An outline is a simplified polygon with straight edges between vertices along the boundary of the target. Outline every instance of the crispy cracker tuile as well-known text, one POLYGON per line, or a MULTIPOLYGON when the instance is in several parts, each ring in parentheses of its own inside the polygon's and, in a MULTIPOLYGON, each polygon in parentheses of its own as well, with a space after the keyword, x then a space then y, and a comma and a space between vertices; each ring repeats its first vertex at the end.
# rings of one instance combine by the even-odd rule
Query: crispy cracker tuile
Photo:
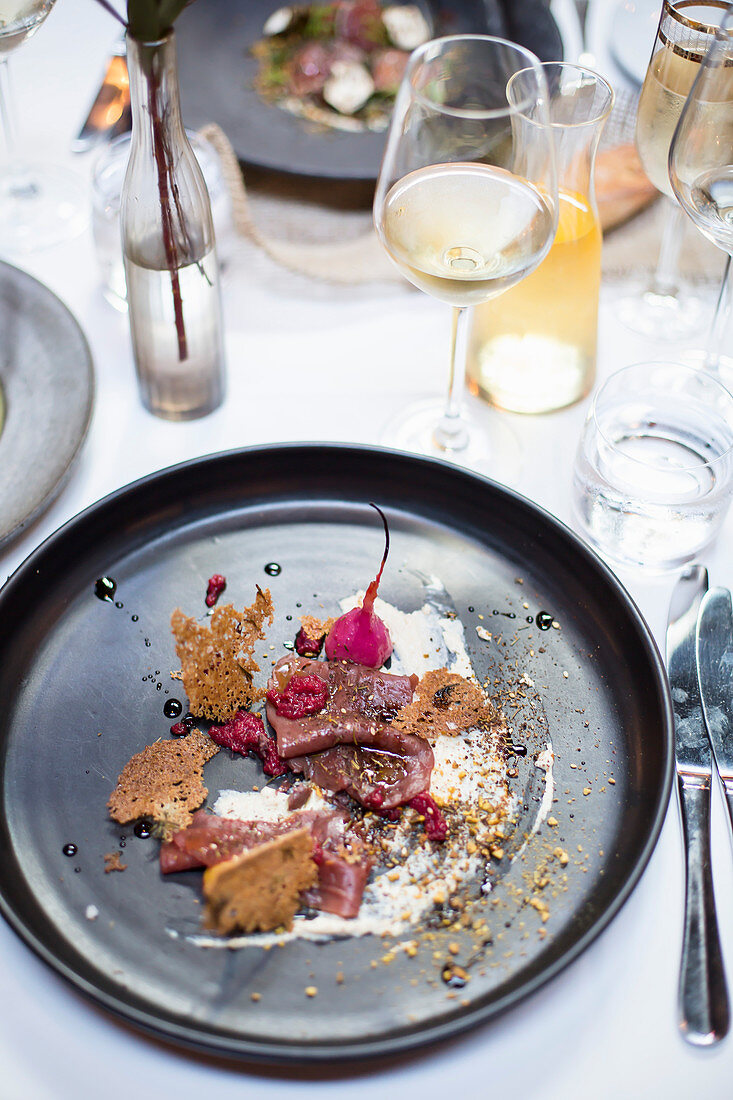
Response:
POLYGON ((145 748, 130 759, 123 769, 108 802, 109 813, 113 820, 125 824, 143 818, 152 819, 162 827, 163 834, 167 835, 190 824, 193 811, 202 805, 208 792, 203 783, 203 765, 219 751, 218 747, 206 734, 195 728, 188 736, 180 740, 161 740, 145 748))
POLYGON ((312 858, 313 844, 310 830, 303 828, 280 836, 234 858, 210 867, 204 872, 203 887, 206 904, 204 915, 204 927, 221 933, 267 931, 280 927, 291 929, 294 915, 299 906, 301 892, 316 883, 317 867, 312 858))
POLYGON ((392 721, 393 726, 425 738, 427 728, 432 736, 439 733, 458 734, 478 726, 485 727, 497 724, 500 720, 494 708, 477 684, 457 674, 443 668, 426 672, 417 685, 412 703, 401 709, 392 721))
POLYGON ((253 604, 239 612, 231 603, 217 608, 210 617, 210 625, 202 625, 194 618, 186 616, 179 607, 172 615, 171 625, 176 641, 176 651, 182 666, 182 679, 192 713, 198 717, 220 722, 227 721, 240 709, 249 709, 258 696, 252 681, 253 673, 260 671, 253 654, 255 643, 265 637, 264 622, 271 626, 273 619, 273 604, 270 590, 257 587, 257 594, 253 604))

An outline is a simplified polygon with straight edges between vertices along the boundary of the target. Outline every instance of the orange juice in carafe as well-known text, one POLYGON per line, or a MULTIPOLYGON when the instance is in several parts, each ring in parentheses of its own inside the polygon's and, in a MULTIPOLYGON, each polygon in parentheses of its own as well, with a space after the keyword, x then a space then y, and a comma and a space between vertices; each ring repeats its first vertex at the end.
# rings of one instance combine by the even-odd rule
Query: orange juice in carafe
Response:
POLYGON ((550 251, 534 272, 510 290, 475 309, 469 346, 468 379, 471 391, 508 410, 528 413, 543 412, 568 405, 584 396, 592 386, 595 374, 601 246, 602 240, 598 216, 584 194, 559 189, 558 228, 550 251))

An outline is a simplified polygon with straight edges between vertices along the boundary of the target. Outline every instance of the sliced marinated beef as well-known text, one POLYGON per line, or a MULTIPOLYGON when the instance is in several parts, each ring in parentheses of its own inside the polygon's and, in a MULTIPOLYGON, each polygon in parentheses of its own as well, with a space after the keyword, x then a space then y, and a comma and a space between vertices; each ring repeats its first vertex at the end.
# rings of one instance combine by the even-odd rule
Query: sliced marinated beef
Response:
POLYGON ((291 768, 329 791, 344 791, 364 805, 370 805, 376 791, 380 807, 389 809, 428 789, 433 765, 433 752, 427 741, 389 726, 388 721, 402 708, 411 702, 418 678, 392 675, 359 665, 311 660, 290 654, 277 663, 268 684, 267 717, 276 734, 278 751, 291 768), (292 679, 318 677, 329 689, 323 710, 294 720, 278 712, 278 702, 285 697, 292 679))

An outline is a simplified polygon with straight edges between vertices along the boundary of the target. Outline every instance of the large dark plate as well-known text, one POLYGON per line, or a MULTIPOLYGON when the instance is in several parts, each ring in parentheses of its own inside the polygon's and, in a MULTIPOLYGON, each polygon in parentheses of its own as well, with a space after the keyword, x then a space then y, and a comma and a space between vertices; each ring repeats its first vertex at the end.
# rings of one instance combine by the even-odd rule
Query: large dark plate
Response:
MULTIPOLYGON (((198 127, 215 121, 223 128, 241 161, 261 168, 323 179, 362 181, 374 181, 379 170, 385 133, 343 133, 316 127, 262 100, 253 87, 258 65, 249 50, 262 36, 262 29, 269 14, 286 4, 282 0, 208 0, 191 6, 176 23, 183 112, 187 126, 198 127)), ((562 57, 562 42, 545 0, 506 0, 506 10, 511 13, 513 38, 537 52, 546 61, 562 57)), ((489 28, 483 0, 436 0, 424 6, 435 11, 436 33, 486 32, 489 28)))
MULTIPOLYGON (((226 453, 164 471, 106 498, 60 530, 19 569, 0 593, 0 697, 4 700, 0 725, 0 897, 4 916, 41 958, 95 1001, 143 1028, 186 1045, 264 1060, 320 1061, 387 1054, 445 1037, 493 1016, 548 980, 584 949, 616 913, 640 876, 658 835, 671 784, 670 715, 662 665, 644 622, 616 579, 569 531, 518 495, 446 464, 365 448, 296 445, 226 453), (233 603, 250 602, 256 582, 269 584, 277 607, 272 658, 294 631, 299 609, 334 611, 335 600, 372 577, 381 549, 380 531, 369 501, 379 500, 391 520, 392 550, 382 595, 407 609, 422 602, 414 570, 440 576, 460 613, 478 673, 529 675, 543 699, 556 756, 557 824, 534 835, 522 860, 499 867, 489 919, 498 920, 503 938, 474 960, 471 980, 456 999, 441 982, 433 951, 443 933, 414 960, 399 952, 391 964, 372 967, 387 947, 369 937, 319 945, 297 941, 279 949, 207 950, 194 946, 184 933, 198 929, 200 876, 192 873, 159 879, 155 841, 139 839, 106 820, 105 804, 117 775, 131 754, 169 731, 162 707, 177 663, 168 625, 172 607, 202 612, 206 578, 223 571, 233 603), (546 889, 551 914, 545 926, 525 899, 533 892, 532 872, 560 844, 574 857, 546 889), (125 873, 103 874, 103 854, 118 849, 124 834, 125 873), (104 573, 117 581, 117 604, 100 602, 93 582, 104 573), (548 610, 560 625, 543 633, 526 618, 548 610), (508 645, 480 641, 475 628, 483 622, 508 645), (283 570, 269 578, 263 567, 274 560, 283 570), (79 849, 71 860, 61 852, 68 841, 79 849), (84 917, 88 904, 100 911, 95 921, 84 917), (310 984, 320 991, 311 1001, 303 993, 310 984)), ((207 767, 207 784, 214 795, 220 787, 262 782, 257 764, 222 752, 207 767)), ((522 733, 531 748, 516 782, 533 817, 538 794, 531 752, 544 744, 545 729, 536 723, 522 733)))
POLYGON ((94 384, 92 358, 85 336, 68 308, 44 285, 25 272, 0 261, 0 382, 4 395, 6 416, 0 440, 0 544, 18 533, 48 506, 64 485, 86 436, 93 406, 94 384))

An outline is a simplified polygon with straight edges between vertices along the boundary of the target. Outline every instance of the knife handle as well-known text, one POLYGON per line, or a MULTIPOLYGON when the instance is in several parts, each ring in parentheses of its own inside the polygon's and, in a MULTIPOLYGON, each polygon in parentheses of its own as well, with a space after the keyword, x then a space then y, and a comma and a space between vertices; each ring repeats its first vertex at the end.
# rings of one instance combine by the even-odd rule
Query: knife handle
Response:
POLYGON ((727 1034, 729 1026, 729 1004, 715 908, 710 855, 710 777, 677 775, 686 858, 684 932, 679 989, 679 1026, 685 1038, 695 1045, 709 1046, 718 1042, 727 1034))

